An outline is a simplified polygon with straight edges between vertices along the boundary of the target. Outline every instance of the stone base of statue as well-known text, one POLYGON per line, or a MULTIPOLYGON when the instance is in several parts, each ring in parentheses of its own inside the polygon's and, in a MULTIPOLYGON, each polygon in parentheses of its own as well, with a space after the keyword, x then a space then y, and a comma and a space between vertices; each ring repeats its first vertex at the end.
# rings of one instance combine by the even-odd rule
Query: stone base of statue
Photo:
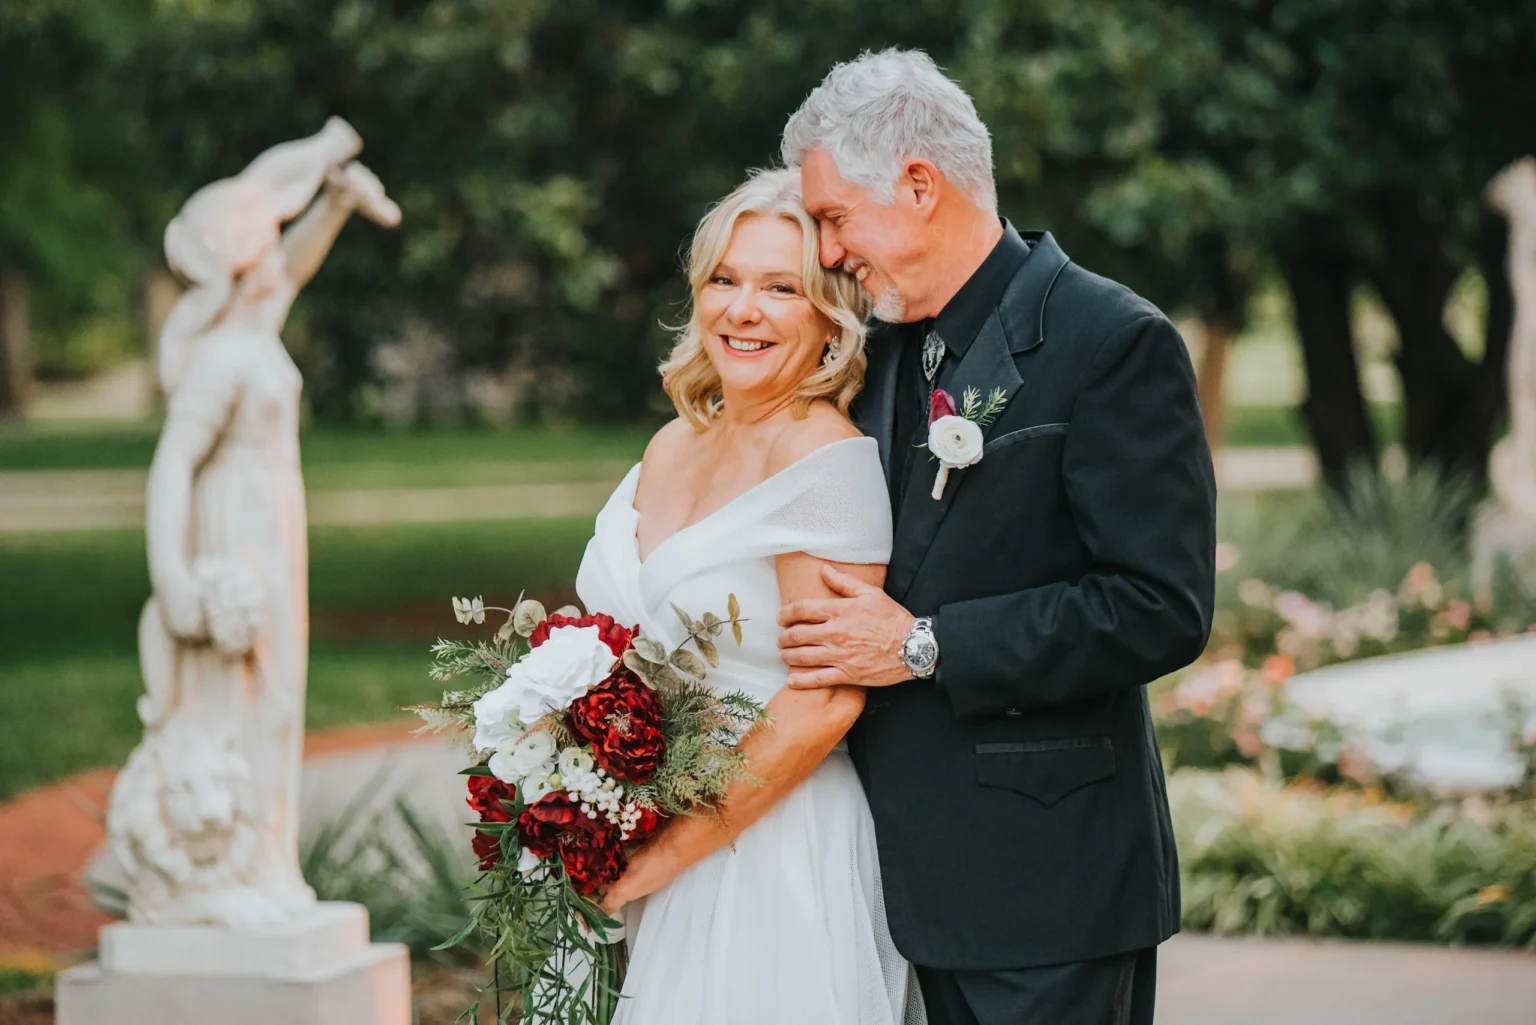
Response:
POLYGON ((56 976, 57 1025, 171 1025, 188 1021, 234 1025, 408 1025, 412 1021, 409 956, 403 944, 369 943, 367 910, 357 904, 319 903, 312 914, 267 929, 242 932, 204 926, 156 926, 116 923, 100 930, 99 960, 71 968, 56 976))
POLYGON ((1536 596, 1536 517, 1522 515, 1494 505, 1483 511, 1476 521, 1473 539, 1473 559, 1472 572, 1474 586, 1480 597, 1489 594, 1500 562, 1506 562, 1523 590, 1529 595, 1536 596))

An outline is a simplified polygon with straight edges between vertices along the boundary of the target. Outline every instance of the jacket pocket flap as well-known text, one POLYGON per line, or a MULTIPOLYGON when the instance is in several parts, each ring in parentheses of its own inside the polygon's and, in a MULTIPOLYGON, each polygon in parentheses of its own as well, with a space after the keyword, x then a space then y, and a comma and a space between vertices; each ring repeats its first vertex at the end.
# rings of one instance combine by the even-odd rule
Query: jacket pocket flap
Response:
POLYGON ((984 455, 1016 443, 1044 436, 1067 434, 1069 423, 1047 423, 1019 429, 986 441, 983 451, 984 455))
POLYGON ((1112 776, 1117 768, 1112 739, 1100 736, 1054 740, 975 744, 976 779, 979 785, 1010 790, 1030 797, 1048 808, 1079 788, 1112 776))

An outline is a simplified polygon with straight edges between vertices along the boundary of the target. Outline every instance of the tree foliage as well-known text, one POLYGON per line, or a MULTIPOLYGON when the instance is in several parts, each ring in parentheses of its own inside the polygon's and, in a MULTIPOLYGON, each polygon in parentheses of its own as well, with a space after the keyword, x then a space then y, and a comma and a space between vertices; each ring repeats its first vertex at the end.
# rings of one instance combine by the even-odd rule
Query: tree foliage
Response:
POLYGON ((1241 0, 1215 5, 1185 0, 977 0, 963 5, 927 0, 878 5, 841 0, 638 0, 620 5, 596 0, 97 0, 25 0, 0 19, 0 55, 27 54, 4 74, 21 87, 4 129, 24 140, 0 161, 0 251, 50 280, 99 279, 102 259, 136 267, 155 257, 160 227, 182 197, 278 141, 312 132, 332 112, 349 118, 368 141, 364 157, 400 200, 406 219, 399 233, 349 231, 299 306, 311 396, 322 416, 353 416, 374 372, 369 355, 380 343, 424 331, 458 364, 519 371, 527 416, 635 417, 658 402, 652 369, 682 308, 681 253, 700 214, 751 168, 774 162, 781 123, 834 61, 887 45, 924 46, 971 91, 994 134, 1002 209, 1017 223, 1051 228, 1080 263, 1124 280, 1163 306, 1236 329, 1258 282, 1279 278, 1293 297, 1311 388, 1304 412, 1330 471, 1375 448, 1355 365, 1348 305, 1356 288, 1374 288, 1398 325, 1410 452, 1460 465, 1480 465, 1500 407, 1508 302, 1499 271, 1501 226, 1486 214, 1480 190, 1500 165, 1533 147, 1536 101, 1524 61, 1536 39, 1536 8, 1490 0, 1241 0), (1469 267, 1490 281, 1486 355, 1462 354, 1441 322, 1446 294, 1469 267), (74 180, 87 186, 47 201, 32 196, 74 180))

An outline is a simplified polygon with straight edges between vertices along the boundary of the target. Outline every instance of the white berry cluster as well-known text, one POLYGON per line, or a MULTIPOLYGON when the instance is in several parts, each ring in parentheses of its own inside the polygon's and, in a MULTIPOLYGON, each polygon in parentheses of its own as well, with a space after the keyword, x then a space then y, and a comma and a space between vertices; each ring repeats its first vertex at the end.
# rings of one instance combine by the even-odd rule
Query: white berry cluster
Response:
POLYGON ((620 783, 600 767, 589 768, 584 765, 569 765, 561 774, 561 782, 563 787, 579 805, 580 811, 592 820, 601 815, 610 823, 623 828, 623 821, 627 812, 634 807, 634 802, 625 800, 625 794, 620 783))
POLYGON ((624 803, 620 819, 621 839, 628 840, 632 834, 642 814, 642 809, 635 801, 631 800, 624 803))

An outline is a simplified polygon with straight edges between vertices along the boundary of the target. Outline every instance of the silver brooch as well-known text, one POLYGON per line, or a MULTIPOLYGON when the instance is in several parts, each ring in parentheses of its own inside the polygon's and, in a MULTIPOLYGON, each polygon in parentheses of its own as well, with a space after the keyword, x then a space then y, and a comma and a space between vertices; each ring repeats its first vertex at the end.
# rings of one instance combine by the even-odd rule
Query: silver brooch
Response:
POLYGON ((945 351, 945 343, 936 331, 930 331, 925 339, 922 355, 922 367, 925 378, 929 383, 933 382, 943 358, 945 351))

